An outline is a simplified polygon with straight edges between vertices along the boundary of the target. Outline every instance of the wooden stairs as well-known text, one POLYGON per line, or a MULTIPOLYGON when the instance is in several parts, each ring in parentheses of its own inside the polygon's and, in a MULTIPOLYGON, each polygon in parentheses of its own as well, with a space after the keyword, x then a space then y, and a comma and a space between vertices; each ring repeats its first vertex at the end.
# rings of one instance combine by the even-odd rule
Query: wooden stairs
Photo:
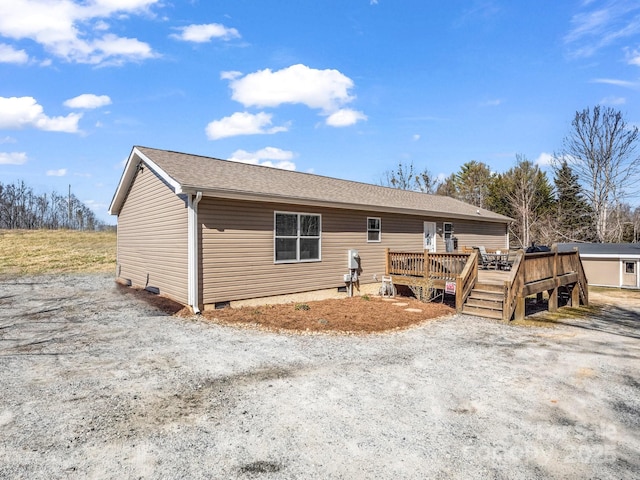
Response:
POLYGON ((503 307, 505 295, 503 287, 499 285, 477 283, 472 290, 462 308, 462 312, 466 314, 501 320, 503 317, 503 307))

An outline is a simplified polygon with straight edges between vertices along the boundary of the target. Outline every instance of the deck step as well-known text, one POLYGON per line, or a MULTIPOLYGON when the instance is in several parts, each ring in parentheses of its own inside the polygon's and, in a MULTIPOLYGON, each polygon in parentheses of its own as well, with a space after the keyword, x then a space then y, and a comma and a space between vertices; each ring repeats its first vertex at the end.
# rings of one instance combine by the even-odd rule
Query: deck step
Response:
POLYGON ((484 283, 476 282, 474 289, 481 291, 483 291, 498 292, 502 294, 504 291, 504 283, 497 284, 493 283, 484 283))
POLYGON ((502 288, 499 289, 495 288, 487 289, 486 285, 477 286, 471 292, 465 303, 462 311, 466 314, 479 316, 487 318, 498 319, 502 319, 503 312, 504 292, 502 288))
POLYGON ((478 316, 486 318, 498 319, 498 320, 502 319, 502 310, 496 310, 469 306, 465 304, 462 311, 465 314, 478 316))
POLYGON ((503 303, 502 301, 477 298, 473 298, 469 297, 465 305, 472 307, 489 309, 502 311, 503 307, 503 303))
POLYGON ((469 296, 470 299, 479 299, 492 301, 496 301, 502 303, 504 299, 504 293, 502 292, 489 291, 476 289, 474 288, 471 292, 469 296))

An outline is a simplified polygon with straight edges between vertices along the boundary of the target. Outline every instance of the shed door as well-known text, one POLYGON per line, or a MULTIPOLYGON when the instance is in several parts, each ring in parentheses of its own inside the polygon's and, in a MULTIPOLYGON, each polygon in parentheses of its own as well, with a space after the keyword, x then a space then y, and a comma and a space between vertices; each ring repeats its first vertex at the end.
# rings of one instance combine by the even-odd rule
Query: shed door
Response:
POLYGON ((627 287, 638 287, 638 263, 634 260, 622 260, 622 286, 627 287))
POLYGON ((423 248, 431 252, 436 252, 436 222, 424 222, 424 239, 423 248))

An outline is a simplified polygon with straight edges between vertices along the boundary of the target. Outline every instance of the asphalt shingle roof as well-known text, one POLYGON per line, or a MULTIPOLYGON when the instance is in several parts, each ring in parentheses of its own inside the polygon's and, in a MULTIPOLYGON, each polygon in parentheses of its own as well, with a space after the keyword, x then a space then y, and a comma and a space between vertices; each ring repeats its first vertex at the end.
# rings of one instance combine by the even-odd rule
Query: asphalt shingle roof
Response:
POLYGON ((374 210, 400 210, 423 215, 431 213, 440 215, 445 214, 455 218, 470 218, 503 223, 509 223, 512 219, 449 197, 420 193, 317 175, 176 152, 145 147, 134 147, 159 167, 182 187, 184 191, 203 191, 204 195, 225 197, 243 194, 259 197, 280 198, 286 203, 295 203, 316 202, 329 204, 345 208, 349 206, 374 210))

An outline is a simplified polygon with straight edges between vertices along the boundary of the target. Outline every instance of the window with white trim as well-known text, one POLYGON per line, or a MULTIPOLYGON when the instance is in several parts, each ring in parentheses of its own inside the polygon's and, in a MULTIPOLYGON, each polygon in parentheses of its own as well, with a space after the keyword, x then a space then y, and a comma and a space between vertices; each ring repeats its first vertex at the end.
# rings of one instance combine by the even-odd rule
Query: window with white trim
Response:
POLYGON ((319 261, 321 257, 321 216, 316 214, 309 214, 282 212, 275 212, 274 221, 274 258, 276 263, 289 263, 298 262, 319 261))
POLYGON ((377 217, 367 217, 367 242, 381 242, 381 218, 377 217))
POLYGON ((628 274, 635 274, 635 262, 631 262, 627 261, 625 263, 625 273, 628 274))

